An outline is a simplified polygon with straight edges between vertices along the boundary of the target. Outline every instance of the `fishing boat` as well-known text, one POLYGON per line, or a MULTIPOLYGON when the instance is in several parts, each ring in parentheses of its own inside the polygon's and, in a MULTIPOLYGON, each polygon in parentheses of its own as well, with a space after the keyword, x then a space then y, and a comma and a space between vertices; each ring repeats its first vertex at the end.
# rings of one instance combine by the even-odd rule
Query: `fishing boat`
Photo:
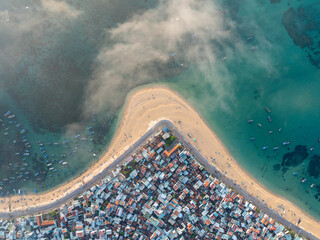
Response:
POLYGON ((268 146, 265 146, 261 149, 264 150, 268 149, 268 146))
POLYGON ((311 188, 313 188, 315 186, 314 182, 310 187, 311 188))
POLYGON ((278 150, 280 148, 278 147, 274 147, 273 150, 278 150))
POLYGON ((253 123, 253 120, 251 118, 249 121, 248 119, 248 123, 253 123))
POLYGON ((267 116, 268 121, 271 122, 272 122, 272 120, 270 116, 267 116))
POLYGON ((250 140, 253 141, 257 138, 254 137, 251 137, 250 140))
POLYGON ((269 108, 267 107, 265 108, 266 112, 270 113, 271 112, 269 108))
POLYGON ((261 123, 258 123, 258 126, 261 127, 262 127, 261 123))
POLYGON ((284 142, 283 141, 283 146, 288 145, 289 145, 290 142, 288 141, 284 142))
POLYGON ((307 181, 307 179, 305 177, 301 182, 303 183, 307 181))

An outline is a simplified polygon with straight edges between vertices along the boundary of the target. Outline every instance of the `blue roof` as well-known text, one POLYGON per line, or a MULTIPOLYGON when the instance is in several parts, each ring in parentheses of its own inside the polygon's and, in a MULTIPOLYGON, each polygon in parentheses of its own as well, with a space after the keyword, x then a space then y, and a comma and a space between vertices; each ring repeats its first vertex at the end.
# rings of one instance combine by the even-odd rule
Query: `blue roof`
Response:
POLYGON ((168 127, 164 127, 162 130, 163 132, 167 132, 169 130, 168 127))

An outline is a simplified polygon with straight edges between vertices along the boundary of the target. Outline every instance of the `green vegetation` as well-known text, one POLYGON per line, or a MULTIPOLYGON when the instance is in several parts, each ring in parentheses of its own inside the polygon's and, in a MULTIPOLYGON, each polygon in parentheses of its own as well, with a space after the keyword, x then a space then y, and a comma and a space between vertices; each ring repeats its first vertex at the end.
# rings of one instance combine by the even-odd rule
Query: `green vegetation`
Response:
POLYGON ((128 165, 122 168, 121 173, 127 178, 128 178, 130 174, 136 167, 138 163, 134 160, 133 160, 129 163, 128 164, 128 165))
POLYGON ((166 139, 165 142, 165 146, 169 146, 173 143, 176 138, 177 137, 173 135, 171 136, 169 137, 171 138, 166 139))
POLYGON ((294 238, 295 234, 292 229, 288 228, 287 230, 288 230, 292 238, 294 238))
POLYGON ((48 214, 51 220, 52 219, 56 219, 56 211, 54 210, 52 211, 48 213, 50 214, 48 214))

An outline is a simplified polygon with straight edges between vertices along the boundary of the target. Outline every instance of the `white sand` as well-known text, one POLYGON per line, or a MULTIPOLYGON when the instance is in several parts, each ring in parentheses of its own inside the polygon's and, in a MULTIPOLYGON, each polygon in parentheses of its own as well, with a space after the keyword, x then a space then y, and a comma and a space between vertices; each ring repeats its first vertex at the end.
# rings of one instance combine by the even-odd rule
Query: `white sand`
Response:
MULTIPOLYGON (((289 201, 274 194, 260 184, 241 168, 228 152, 218 138, 193 108, 176 93, 165 87, 151 87, 137 90, 131 93, 127 99, 120 125, 105 155, 95 164, 82 175, 70 182, 47 193, 35 195, 23 196, 24 200, 17 202, 22 196, 14 196, 10 198, 11 206, 11 210, 18 209, 25 209, 26 205, 31 206, 40 205, 54 201, 58 198, 64 196, 66 192, 70 191, 92 178, 92 176, 98 173, 124 152, 128 147, 139 139, 143 134, 160 120, 165 119, 171 120, 182 133, 188 138, 187 133, 191 134, 192 138, 196 138, 197 142, 192 142, 208 160, 211 156, 216 159, 214 165, 223 172, 227 172, 227 176, 239 183, 243 182, 243 186, 248 192, 262 200, 270 207, 279 212, 279 206, 282 206, 283 217, 295 224, 302 218, 300 227, 320 238, 320 222, 313 218, 289 201)), ((4 203, 0 204, 0 211, 8 211, 8 203, 9 199, 4 198, 0 198, 4 203)))

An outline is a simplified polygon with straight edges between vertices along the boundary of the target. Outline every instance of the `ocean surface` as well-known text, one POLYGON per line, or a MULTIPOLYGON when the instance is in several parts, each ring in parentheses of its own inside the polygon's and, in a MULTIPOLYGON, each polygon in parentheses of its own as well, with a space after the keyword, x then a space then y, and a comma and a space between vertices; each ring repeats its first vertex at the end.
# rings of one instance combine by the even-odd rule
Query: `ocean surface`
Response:
POLYGON ((121 108, 128 92, 138 86, 153 83, 165 83, 180 93, 198 110, 242 167, 270 190, 290 200, 315 217, 320 219, 320 41, 320 4, 313 0, 297 1, 280 0, 200 1, 191 0, 179 1, 148 1, 140 0, 101 1, 13 1, 5 0, 0 2, 0 195, 18 194, 19 189, 23 194, 46 191, 85 171, 105 151, 113 135, 121 108), (189 18, 191 22, 185 25, 176 25, 189 18), (168 29, 173 32, 165 34, 168 29))

